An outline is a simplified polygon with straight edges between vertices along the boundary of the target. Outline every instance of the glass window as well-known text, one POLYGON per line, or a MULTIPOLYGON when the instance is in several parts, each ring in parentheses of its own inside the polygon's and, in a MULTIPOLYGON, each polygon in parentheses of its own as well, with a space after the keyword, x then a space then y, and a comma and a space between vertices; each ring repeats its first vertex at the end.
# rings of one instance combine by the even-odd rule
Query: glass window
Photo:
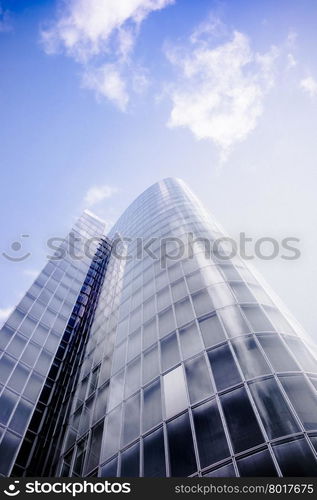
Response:
POLYGON ((98 466, 99 462, 103 431, 103 421, 93 429, 91 433, 91 437, 89 445, 88 457, 85 469, 86 474, 98 466))
POLYGON ((215 309, 216 309, 234 304, 235 301, 230 289, 226 283, 220 283, 215 285, 208 288, 208 291, 215 309))
POLYGON ((234 292, 238 302, 241 303, 252 303, 256 302, 255 299, 247 285, 245 283, 241 282, 242 283, 231 283, 230 285, 234 292))
POLYGON ((20 364, 17 364, 8 382, 8 386, 13 389, 17 392, 20 393, 22 390, 27 380, 30 370, 20 364))
POLYGON ((175 333, 172 334, 160 341, 162 368, 163 372, 180 362, 180 357, 178 345, 177 338, 175 333))
POLYGON ((120 406, 110 413, 107 418, 106 431, 103 449, 102 454, 102 460, 109 458, 117 452, 119 447, 120 437, 121 421, 122 411, 122 407, 120 406))
POLYGON ((315 477, 316 475, 317 465, 316 460, 307 442, 303 439, 300 439, 291 441, 277 445, 273 445, 273 449, 276 456, 283 475, 286 477, 315 477))
POLYGON ((277 309, 273 307, 264 306, 264 309, 272 323, 274 324, 277 331, 285 333, 293 333, 294 331, 293 329, 282 313, 277 309))
POLYGON ((200 316, 208 313, 214 311, 214 307, 211 300, 210 296, 207 290, 202 290, 192 295, 192 299, 194 306, 195 311, 197 316, 200 316))
POLYGON ((211 464, 215 463, 231 455, 230 454, 221 419, 216 401, 214 400, 202 405, 194 409, 193 412, 194 422, 200 459, 201 467, 204 468, 211 464))
POLYGON ((128 351, 128 353, 127 358, 128 362, 138 355, 139 353, 140 355, 141 347, 141 331, 140 329, 135 332, 129 336, 128 351))
POLYGON ((7 325, 4 325, 0 330, 0 348, 2 349, 4 349, 12 338, 13 341, 16 335, 14 331, 10 329, 7 325))
POLYGON ((244 375, 247 379, 259 376, 268 373, 271 371, 255 341, 252 337, 246 337, 238 339, 231 341, 237 358, 244 375))
POLYGON ((276 382, 272 377, 268 379, 259 381, 250 384, 250 390, 262 420, 264 426, 268 435, 269 439, 274 439, 281 436, 294 433, 301 431, 300 430, 276 382))
POLYGON ((10 429, 21 435, 23 435, 26 429, 29 419, 34 408, 32 404, 21 398, 16 408, 12 418, 10 422, 10 429))
POLYGON ((127 369, 125 383, 125 396, 126 398, 133 394, 140 386, 140 367, 141 369, 140 357, 138 357, 127 366, 127 369))
POLYGON ((165 408, 166 418, 170 418, 183 410, 188 406, 185 381, 182 367, 180 366, 164 375, 163 378, 164 394, 165 404, 165 408))
POLYGON ((123 432, 123 445, 125 445, 132 441, 138 437, 140 433, 140 392, 127 401, 125 405, 124 417, 123 432))
POLYGON ((226 344, 213 349, 207 353, 208 355, 212 370, 218 392, 229 387, 235 385, 242 381, 234 360, 234 359, 230 350, 229 346, 226 344))
POLYGON ((130 314, 129 333, 133 332, 134 331, 140 326, 141 322, 141 309, 139 306, 139 308, 135 310, 131 313, 130 314))
POLYGON ((222 263, 217 264, 222 271, 228 281, 231 280, 241 280, 241 277, 237 270, 233 265, 229 263, 228 264, 222 263))
POLYGON ((317 372, 317 362, 311 353, 303 343, 300 339, 293 337, 284 337, 287 344, 301 365, 303 370, 306 371, 317 372))
POLYGON ((267 317, 259 306, 242 306, 243 311, 251 325, 251 328, 256 332, 275 331, 272 325, 267 317))
POLYGON ((239 471, 241 477, 273 477, 278 476, 271 456, 268 450, 267 449, 239 459, 237 459, 237 463, 239 471))
POLYGON ((35 365, 35 370, 39 372, 42 375, 46 375, 50 368, 50 367, 52 360, 52 355, 47 351, 43 349, 35 365))
POLYGON ((162 412, 161 393, 160 380, 158 379, 149 386, 144 389, 144 394, 143 417, 143 431, 147 431, 159 423, 162 419, 162 412))
POLYGON ((87 443, 87 438, 84 438, 78 445, 76 450, 76 454, 73 469, 73 474, 77 475, 78 476, 82 476, 83 470, 84 461, 86 453, 87 443))
POLYGON ((223 329, 217 316, 218 315, 214 315, 200 320, 199 325, 203 338, 206 348, 210 347, 224 340, 225 340, 225 334, 223 329))
POLYGON ((10 464, 13 460, 21 442, 21 438, 16 436, 12 432, 7 431, 4 436, 0 445, 0 454, 1 458, 0 463, 0 471, 4 476, 8 476, 10 464))
POLYGON ((246 392, 244 388, 239 388, 225 394, 220 397, 225 417, 229 430, 234 450, 237 453, 260 444, 263 442, 263 437, 246 392))
POLYGON ((104 416, 106 412, 106 406, 108 398, 109 384, 107 384, 98 390, 98 393, 96 397, 96 401, 94 411, 93 421, 94 423, 104 416))
POLYGON ((3 425, 7 425, 8 422, 14 407, 17 401, 18 397, 18 396, 14 394, 10 391, 6 389, 4 389, 0 397, 0 421, 3 425))
POLYGON ((175 302, 183 297, 187 295, 187 290, 184 278, 181 278, 180 280, 172 284, 171 287, 173 299, 174 303, 175 302))
POLYGON ((304 376, 281 376, 280 379, 285 390, 290 400, 302 422, 306 430, 317 430, 317 401, 316 392, 306 380, 304 376))
POLYGON ((101 467, 101 477, 117 477, 117 461, 118 463, 117 457, 101 467))
POLYGON ((171 304, 171 301, 169 287, 167 286, 159 292, 157 294, 157 303, 158 311, 159 311, 171 304))
POLYGON ((28 381, 24 390, 24 396, 34 402, 36 401, 41 391, 44 382, 44 378, 34 372, 35 373, 32 373, 28 381))
POLYGON ((0 382, 4 384, 5 384, 9 376, 13 370, 15 364, 15 360, 5 354, 1 357, 0 364, 0 382))
POLYGON ((183 355, 183 359, 187 359, 187 358, 196 354, 204 349, 196 324, 197 323, 193 323, 179 330, 179 334, 182 353, 183 355))
POLYGON ((127 341, 125 340, 124 342, 114 348, 113 360, 112 373, 115 373, 125 365, 125 364, 127 341))
POLYGON ((121 458, 121 472, 120 477, 139 477, 139 463, 140 459, 139 448, 139 442, 137 444, 131 447, 122 453, 121 458))
POLYGON ((157 341, 157 331, 156 318, 154 318, 154 319, 150 321, 143 326, 143 350, 148 348, 150 346, 155 342, 157 341))
POLYGON ((206 477, 236 477, 236 476, 233 465, 231 462, 228 464, 224 465, 205 474, 203 475, 206 477))
POLYGON ((199 270, 194 273, 186 277, 186 279, 190 292, 194 292, 200 289, 205 287, 205 281, 204 281, 202 276, 200 270, 199 270))
POLYGON ((250 330, 247 325, 244 319, 238 306, 230 306, 225 308, 218 311, 218 313, 224 325, 226 331, 229 337, 232 337, 247 333, 249 333, 250 330))
MULTIPOLYGON (((7 353, 12 355, 18 358, 22 352, 27 342, 27 339, 21 335, 20 336, 17 332, 12 339, 12 340, 6 350, 7 353)), ((1 337, 3 333, 1 330, 0 334, 0 338, 1 337)))
POLYGON ((167 424, 168 442, 170 459, 171 475, 173 477, 184 477, 193 474, 197 469, 193 443, 192 436, 188 414, 185 413, 167 424))
POLYGON ((162 337, 175 329, 175 324, 173 312, 172 308, 170 307, 162 312, 158 315, 159 329, 159 333, 160 337, 162 337))
POLYGON ((144 352, 143 359, 143 384, 147 383, 154 378, 159 375, 159 367, 158 348, 157 344, 144 352))
POLYGON ((144 438, 143 444, 144 466, 144 477, 166 477, 165 461, 164 440, 163 431, 161 428, 144 438))
POLYGON ((258 338, 261 345, 273 367, 274 370, 278 372, 289 371, 298 371, 299 367, 286 348, 279 336, 275 334, 267 334, 265 335, 258 335, 258 338))
POLYGON ((208 397, 213 394, 213 390, 209 372, 208 371, 207 364, 204 355, 201 355, 185 363, 185 370, 187 379, 187 383, 189 394, 191 404, 194 404, 208 397))
POLYGON ((124 376, 124 372, 122 371, 116 375, 111 378, 110 385, 109 411, 122 401, 123 397, 123 388, 124 376))
POLYGON ((177 326, 179 327, 193 320, 194 318, 194 313, 190 302, 188 298, 185 298, 174 305, 175 307, 176 318, 177 322, 177 326))
MULTIPOLYGON (((145 322, 152 318, 156 314, 155 297, 154 295, 153 297, 146 301, 143 305, 143 322, 145 322)), ((136 328, 138 325, 137 323, 136 328)))

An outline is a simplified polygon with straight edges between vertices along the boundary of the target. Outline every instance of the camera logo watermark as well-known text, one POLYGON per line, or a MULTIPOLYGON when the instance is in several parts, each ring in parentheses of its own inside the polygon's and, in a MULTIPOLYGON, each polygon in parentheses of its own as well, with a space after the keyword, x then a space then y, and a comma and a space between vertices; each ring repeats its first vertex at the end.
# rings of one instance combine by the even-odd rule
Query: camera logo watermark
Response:
POLYGON ((17 480, 15 480, 14 483, 13 483, 9 485, 7 490, 4 490, 5 495, 12 497, 16 496, 20 494, 20 490, 16 489, 16 484, 17 486, 20 482, 17 480))

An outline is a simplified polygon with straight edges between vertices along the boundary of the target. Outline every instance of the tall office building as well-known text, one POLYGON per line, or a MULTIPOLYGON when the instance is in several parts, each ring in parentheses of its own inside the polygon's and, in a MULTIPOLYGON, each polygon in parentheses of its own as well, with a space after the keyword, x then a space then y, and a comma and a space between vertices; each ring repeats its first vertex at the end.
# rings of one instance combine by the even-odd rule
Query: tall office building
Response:
MULTIPOLYGON (((52 268, 39 283, 27 305, 21 303, 1 331, 3 357, 0 363, 2 390, 0 405, 2 441, 0 445, 1 474, 10 475, 131 477, 136 476, 317 476, 317 365, 315 348, 295 321, 253 271, 237 256, 229 255, 223 232, 181 180, 166 179, 151 186, 133 202, 120 218, 107 238, 100 238, 94 254, 81 270, 80 279, 74 266, 72 277, 79 282, 69 304, 70 319, 64 317, 51 352, 45 345, 54 333, 54 323, 40 341, 33 337, 38 328, 45 325, 39 315, 35 318, 31 312, 35 298, 48 290, 48 276, 57 270, 52 268), (27 351, 29 344, 46 353, 46 372, 41 369, 40 357, 27 351), (88 275, 93 294, 84 301, 81 316, 77 318, 88 275), (22 379, 12 377, 18 367, 26 374, 22 379), (25 317, 32 321, 32 328, 22 329, 25 317), (18 388, 12 380, 20 380, 18 388), (53 369, 53 376, 46 376, 53 369)), ((64 278, 59 274, 53 278, 57 288, 64 278)))

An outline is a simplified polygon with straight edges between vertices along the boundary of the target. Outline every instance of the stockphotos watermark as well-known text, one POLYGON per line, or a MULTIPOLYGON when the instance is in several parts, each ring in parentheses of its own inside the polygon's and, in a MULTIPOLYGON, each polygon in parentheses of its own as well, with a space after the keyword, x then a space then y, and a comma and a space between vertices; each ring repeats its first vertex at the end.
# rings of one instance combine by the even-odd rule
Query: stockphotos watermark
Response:
POLYGON ((41 480, 28 481, 22 486, 19 480, 16 480, 3 489, 3 493, 8 497, 16 497, 21 493, 46 495, 51 493, 58 494, 70 494, 74 499, 77 495, 84 494, 104 494, 108 493, 117 494, 131 493, 131 483, 127 482, 114 482, 107 480, 93 481, 84 480, 80 482, 76 481, 68 482, 55 480, 50 482, 41 480))
MULTIPOLYGON (((192 259, 199 251, 203 252, 206 258, 214 258, 225 261, 238 256, 244 260, 258 259, 263 260, 272 260, 279 258, 286 260, 298 260, 302 254, 299 248, 300 239, 293 236, 287 236, 281 239, 277 239, 271 236, 263 236, 255 239, 241 232, 236 239, 225 236, 214 238, 197 237, 194 233, 189 232, 179 237, 170 236, 145 238, 135 237, 115 236, 111 241, 112 255, 120 260, 142 260, 147 257, 160 262, 162 269, 166 267, 168 261, 176 261, 185 258, 192 259)), ((68 257, 75 261, 85 258, 93 259, 95 256, 101 238, 85 238, 72 231, 67 238, 53 237, 48 239, 46 243, 47 252, 47 259, 51 261, 58 261, 68 257)), ((22 242, 31 235, 23 234, 20 239, 11 243, 9 251, 2 251, 2 256, 10 262, 23 262, 31 256, 31 252, 24 251, 22 242)))

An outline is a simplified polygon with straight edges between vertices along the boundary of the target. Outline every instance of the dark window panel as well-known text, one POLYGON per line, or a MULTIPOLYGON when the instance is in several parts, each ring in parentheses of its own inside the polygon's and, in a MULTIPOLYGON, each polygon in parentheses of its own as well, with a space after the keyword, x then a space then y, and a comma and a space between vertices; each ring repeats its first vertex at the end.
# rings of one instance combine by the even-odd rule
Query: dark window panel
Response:
POLYGON ((159 429, 146 437, 145 436, 143 443, 144 470, 144 477, 166 477, 165 459, 164 442, 163 430, 159 429))
POLYGON ((239 472, 241 477, 274 477, 278 475, 271 456, 267 449, 256 453, 243 458, 237 459, 237 463, 239 472))
POLYGON ((188 414, 186 413, 168 423, 167 427, 168 433, 168 442, 170 462, 171 472, 171 476, 176 477, 184 477, 193 474, 197 469, 192 436, 188 414))
POLYGON ((276 456, 283 475, 286 477, 317 477, 317 462, 307 442, 303 439, 298 439, 296 440, 273 446, 273 449, 276 456))
POLYGON ((210 396, 214 392, 213 389, 212 384, 208 370, 206 361, 204 356, 201 355, 185 363, 185 370, 187 379, 187 383, 191 404, 194 404, 210 396))
POLYGON ((220 391, 241 382, 241 378, 237 368, 234 359, 230 350, 229 346, 227 345, 220 346, 208 352, 208 355, 212 370, 216 385, 218 391, 220 391))

